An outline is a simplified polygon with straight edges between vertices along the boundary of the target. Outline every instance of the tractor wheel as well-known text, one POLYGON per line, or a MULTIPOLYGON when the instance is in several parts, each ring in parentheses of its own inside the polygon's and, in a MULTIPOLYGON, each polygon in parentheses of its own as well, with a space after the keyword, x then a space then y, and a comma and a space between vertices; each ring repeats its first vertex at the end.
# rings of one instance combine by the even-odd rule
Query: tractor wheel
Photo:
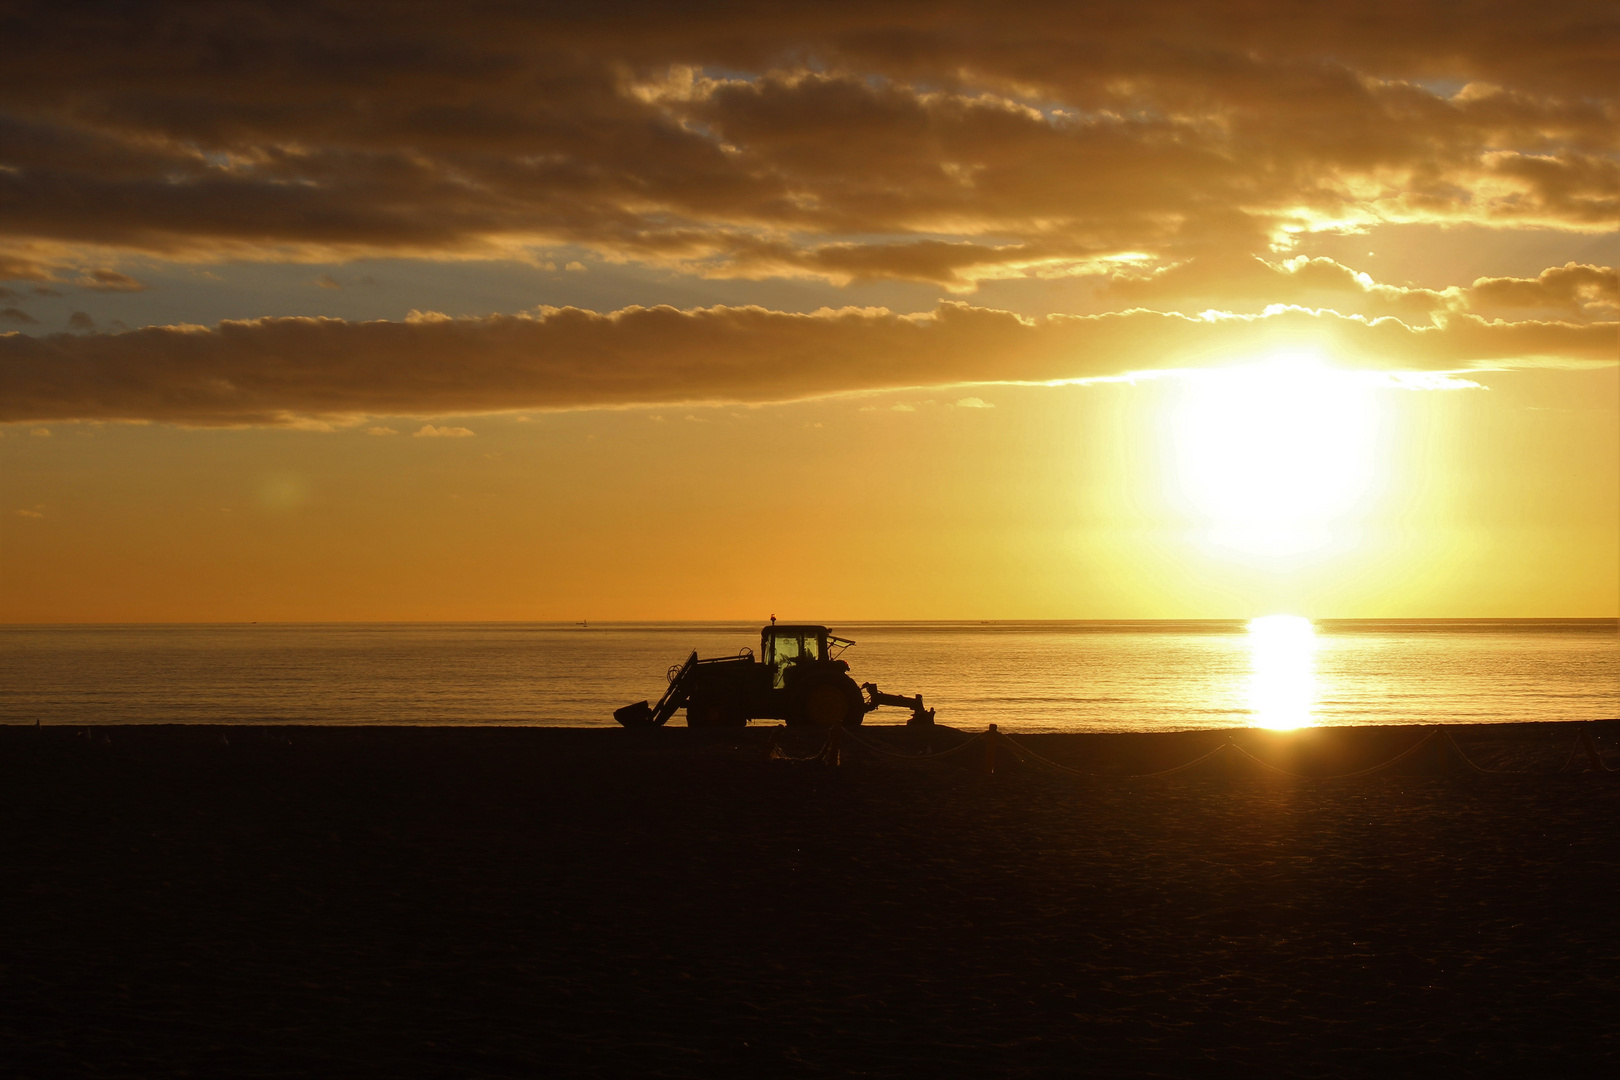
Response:
POLYGON ((816 682, 808 688, 804 697, 804 716, 807 723, 815 727, 854 726, 861 724, 865 714, 864 701, 859 687, 846 674, 816 682))

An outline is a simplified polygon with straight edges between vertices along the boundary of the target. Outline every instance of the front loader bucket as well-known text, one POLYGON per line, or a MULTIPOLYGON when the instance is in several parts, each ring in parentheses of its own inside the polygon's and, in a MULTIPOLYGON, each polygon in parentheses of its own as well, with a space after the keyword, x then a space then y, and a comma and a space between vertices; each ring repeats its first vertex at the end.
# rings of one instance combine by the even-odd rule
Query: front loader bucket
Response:
POLYGON ((615 710, 614 717, 622 725, 628 728, 663 726, 677 710, 686 704, 689 679, 698 662, 698 654, 694 650, 685 663, 672 670, 669 686, 656 705, 649 706, 646 700, 615 710))
POLYGON ((615 710, 614 717, 620 724, 628 728, 651 727, 656 723, 653 711, 648 701, 644 700, 615 710))

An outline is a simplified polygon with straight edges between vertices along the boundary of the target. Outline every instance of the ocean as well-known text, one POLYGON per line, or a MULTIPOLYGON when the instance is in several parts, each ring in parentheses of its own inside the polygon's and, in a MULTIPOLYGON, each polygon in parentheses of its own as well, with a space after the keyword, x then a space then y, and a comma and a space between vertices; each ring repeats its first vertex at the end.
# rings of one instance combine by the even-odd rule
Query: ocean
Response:
MULTIPOLYGON (((971 729, 993 723, 1017 732, 1163 730, 1225 727, 1581 720, 1620 717, 1620 622, 1599 620, 1451 620, 1224 622, 850 622, 831 627, 857 643, 844 654, 856 679, 895 693, 921 693, 942 724, 971 729)), ((668 668, 696 650, 703 656, 728 655, 759 644, 758 624, 462 624, 0 626, 0 723, 85 725, 134 723, 505 724, 611 727, 614 708, 662 693, 668 668)), ((884 709, 871 722, 904 722, 906 711, 884 709)))

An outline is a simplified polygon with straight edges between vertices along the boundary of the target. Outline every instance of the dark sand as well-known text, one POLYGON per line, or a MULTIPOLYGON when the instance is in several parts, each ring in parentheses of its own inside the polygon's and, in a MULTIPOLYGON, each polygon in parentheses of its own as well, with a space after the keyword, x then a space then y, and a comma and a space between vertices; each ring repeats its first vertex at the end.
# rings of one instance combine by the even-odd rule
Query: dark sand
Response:
MULTIPOLYGON (((1560 775, 1575 728, 1549 724, 1453 729, 1471 758, 1490 767, 1542 770, 1530 776, 1434 775, 1310 781, 1219 771, 1155 780, 1088 781, 1015 767, 980 776, 976 750, 921 766, 850 751, 843 767, 763 761, 768 734, 501 729, 117 728, 0 730, 3 823, 0 1072, 8 1076, 823 1075, 1379 1075, 1422 1073, 1616 1075, 1620 1051, 1620 783, 1589 771, 1560 775)), ((1318 773, 1372 765, 1416 741, 1417 728, 1237 735, 1258 754, 1318 773)), ((1044 736, 1025 743, 1079 768, 1130 771, 1180 764, 1227 738, 1206 732, 1164 736, 1044 736)), ((1592 726, 1612 762, 1620 749, 1620 724, 1592 726)), ((795 734, 786 748, 807 755, 815 742, 795 734)))

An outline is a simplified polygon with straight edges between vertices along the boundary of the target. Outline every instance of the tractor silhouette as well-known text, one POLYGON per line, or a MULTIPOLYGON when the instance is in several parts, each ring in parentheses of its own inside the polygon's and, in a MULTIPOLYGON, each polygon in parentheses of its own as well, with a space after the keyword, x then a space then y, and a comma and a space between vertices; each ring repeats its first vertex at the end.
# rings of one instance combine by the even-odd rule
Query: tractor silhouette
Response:
POLYGON ((747 647, 735 656, 700 658, 695 650, 684 663, 669 668, 669 686, 655 706, 644 700, 614 711, 615 720, 630 728, 662 726, 684 706, 688 727, 743 727, 752 719, 777 719, 791 726, 831 727, 860 725, 868 713, 885 704, 912 709, 908 727, 933 725, 934 710, 924 708, 921 695, 909 697, 883 693, 871 682, 858 686, 848 674, 849 664, 838 656, 855 642, 832 635, 826 626, 810 624, 777 624, 773 616, 771 624, 762 628, 758 658, 747 647))

